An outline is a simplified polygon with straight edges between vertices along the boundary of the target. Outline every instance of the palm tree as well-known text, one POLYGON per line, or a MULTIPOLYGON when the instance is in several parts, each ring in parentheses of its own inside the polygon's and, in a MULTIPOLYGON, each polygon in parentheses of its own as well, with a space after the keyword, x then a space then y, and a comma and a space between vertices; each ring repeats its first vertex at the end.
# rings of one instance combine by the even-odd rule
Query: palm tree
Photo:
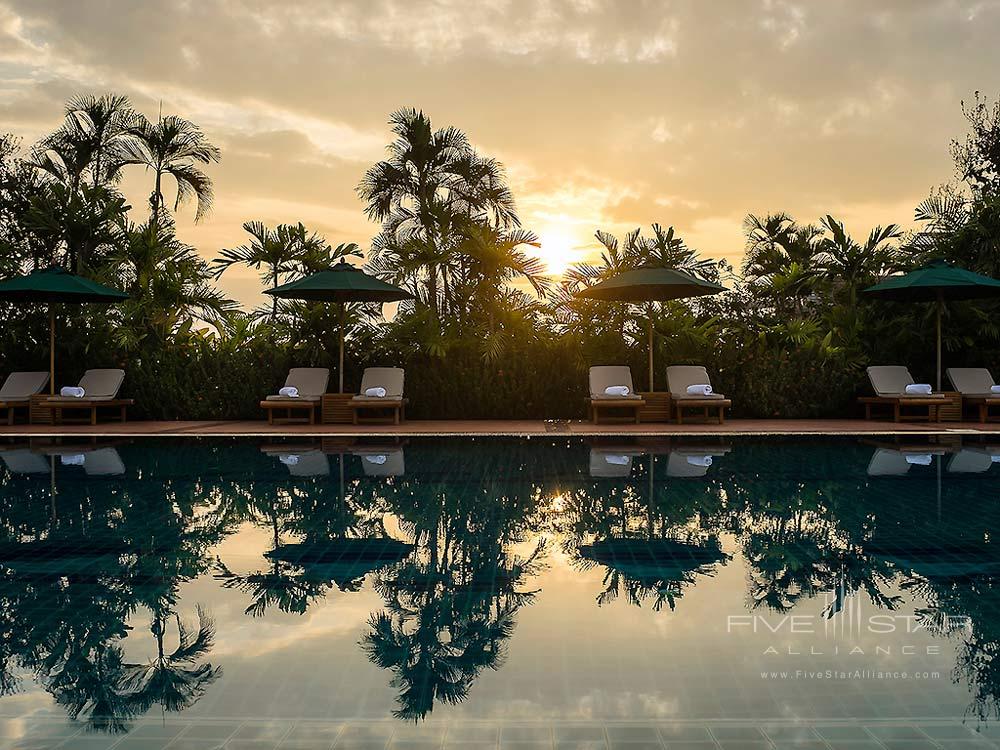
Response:
POLYGON ((874 227, 864 244, 856 242, 846 231, 843 224, 828 214, 821 223, 829 236, 819 241, 820 259, 824 279, 835 289, 841 288, 847 291, 847 303, 851 309, 856 305, 858 287, 870 285, 899 266, 899 248, 892 242, 902 237, 902 230, 895 224, 874 227))
POLYGON ((66 122, 62 129, 67 135, 86 145, 91 153, 90 175, 93 187, 116 183, 126 162, 125 146, 129 136, 129 128, 135 124, 137 115, 126 96, 112 94, 106 94, 101 96, 83 95, 70 99, 66 106, 66 122))
POLYGON ((129 130, 136 122, 137 115, 126 96, 107 94, 102 96, 84 95, 75 97, 66 102, 64 123, 54 132, 36 144, 30 162, 51 178, 68 185, 75 190, 88 178, 92 189, 118 182, 123 166, 128 162, 128 148, 131 137, 129 130))
MULTIPOLYGON (((235 263, 262 270, 262 280, 273 289, 280 285, 282 279, 318 264, 317 258, 324 253, 322 261, 333 259, 335 254, 318 235, 308 233, 303 224, 279 224, 272 230, 259 221, 243 223, 243 229, 252 237, 250 242, 232 249, 223 249, 220 257, 211 262, 216 279, 235 263)), ((273 297, 270 317, 272 321, 277 319, 278 299, 273 297)), ((339 250, 344 253, 343 257, 354 252, 356 246, 339 245, 339 250)))
POLYGON ((476 299, 490 303, 496 300, 502 287, 518 280, 526 281, 540 298, 544 296, 551 282, 544 274, 544 265, 538 258, 526 254, 522 247, 540 247, 539 239, 533 232, 523 229, 502 230, 486 222, 465 222, 457 251, 465 258, 468 271, 468 280, 476 299))
POLYGON ((213 270, 194 248, 179 241, 174 233, 172 221, 156 224, 151 221, 141 225, 125 224, 119 246, 108 256, 108 265, 116 278, 128 288, 131 297, 121 309, 125 323, 119 330, 119 339, 128 348, 134 348, 149 335, 161 344, 180 331, 189 331, 194 323, 200 320, 217 325, 237 307, 237 303, 226 297, 212 284, 213 270))
POLYGON ((368 218, 382 222, 382 232, 373 244, 377 258, 382 252, 406 255, 419 248, 423 256, 434 260, 413 269, 427 286, 426 302, 436 314, 438 307, 438 280, 445 275, 457 237, 454 233, 456 217, 493 223, 502 229, 519 225, 512 193, 505 181, 503 166, 495 159, 479 156, 471 146, 466 135, 455 127, 433 130, 429 116, 412 108, 393 112, 389 121, 396 140, 388 146, 389 158, 374 165, 366 173, 357 188, 368 218))
POLYGON ((186 201, 193 198, 197 201, 195 221, 202 219, 211 207, 213 198, 212 180, 198 165, 208 165, 221 159, 221 150, 208 141, 204 134, 194 123, 177 116, 161 116, 155 124, 139 114, 127 130, 133 139, 127 143, 127 162, 144 166, 154 174, 154 188, 150 196, 151 218, 153 223, 159 223, 161 210, 165 200, 162 183, 165 176, 173 177, 176 185, 175 211, 186 201))
POLYGON ((777 213, 759 217, 753 214, 748 215, 744 221, 744 229, 747 237, 746 254, 743 270, 744 277, 763 286, 779 299, 790 296, 799 306, 803 298, 811 294, 821 272, 818 243, 822 230, 812 225, 799 225, 786 213, 777 213))

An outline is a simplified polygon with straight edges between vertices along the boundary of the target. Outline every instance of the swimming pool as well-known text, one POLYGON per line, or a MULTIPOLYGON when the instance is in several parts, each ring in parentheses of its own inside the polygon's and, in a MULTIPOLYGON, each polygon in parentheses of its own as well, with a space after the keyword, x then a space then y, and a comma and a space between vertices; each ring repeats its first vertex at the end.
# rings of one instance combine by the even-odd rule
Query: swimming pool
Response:
POLYGON ((397 443, 368 440, 137 439, 125 442, 40 440, 0 445, 0 733, 8 747, 158 748, 481 747, 528 748, 972 747, 991 740, 1000 703, 1000 555, 993 540, 1000 531, 1000 440, 946 436, 910 439, 728 438, 629 440, 422 438, 397 443))

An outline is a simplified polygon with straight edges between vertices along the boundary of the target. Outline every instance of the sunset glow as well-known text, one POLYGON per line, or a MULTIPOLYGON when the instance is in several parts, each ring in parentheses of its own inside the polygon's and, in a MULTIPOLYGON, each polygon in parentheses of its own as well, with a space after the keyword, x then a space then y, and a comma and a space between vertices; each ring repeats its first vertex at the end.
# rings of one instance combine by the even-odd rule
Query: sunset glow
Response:
MULTIPOLYGON (((212 213, 196 226, 186 212, 178 216, 179 233, 207 257, 242 240, 240 225, 250 215, 269 223, 302 220, 334 242, 356 241, 366 248, 377 227, 365 218, 354 190, 364 170, 385 153, 388 114, 406 105, 425 109, 438 127, 460 126, 479 150, 502 161, 511 177, 523 226, 544 238, 541 256, 552 274, 574 261, 598 257, 591 235, 598 228, 618 234, 655 222, 673 226, 705 255, 739 264, 743 251, 740 224, 747 213, 780 210, 813 222, 832 209, 860 235, 876 224, 911 221, 913 207, 929 189, 953 177, 947 143, 965 130, 958 100, 992 84, 980 74, 995 69, 1000 55, 992 37, 998 7, 980 3, 898 3, 879 10, 860 2, 797 5, 785 2, 671 5, 603 2, 507 3, 485 10, 483 23, 469 24, 460 4, 419 2, 339 3, 335 6, 307 0, 280 7, 261 3, 178 3, 168 13, 152 4, 133 4, 110 25, 78 3, 0 1, 0 83, 5 91, 0 126, 30 142, 58 125, 68 95, 85 91, 122 93, 150 117, 162 107, 199 123, 225 156, 213 173, 216 200, 212 213), (516 93, 519 116, 511 117, 509 98, 496 95, 499 86, 516 93), (936 40, 935 56, 911 54, 931 36, 936 40), (843 49, 861 38, 868 42, 851 47, 851 65, 842 65, 843 49), (122 39, 144 37, 144 45, 121 44, 122 39)), ((222 282, 227 291, 250 305, 261 300, 254 273, 236 271, 222 282)), ((149 192, 138 174, 123 185, 133 205, 144 205, 149 192)))
POLYGON ((583 254, 578 244, 578 240, 567 223, 554 223, 543 227, 538 234, 541 245, 535 253, 544 262, 548 275, 560 275, 572 264, 581 260, 583 254))

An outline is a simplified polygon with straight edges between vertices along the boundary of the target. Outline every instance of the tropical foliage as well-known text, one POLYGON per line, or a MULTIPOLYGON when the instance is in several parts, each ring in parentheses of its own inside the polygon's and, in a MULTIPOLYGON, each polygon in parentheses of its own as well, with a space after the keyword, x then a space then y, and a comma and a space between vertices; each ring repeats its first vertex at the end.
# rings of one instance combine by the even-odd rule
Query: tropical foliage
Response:
MULTIPOLYGON (((706 257, 686 243, 673 226, 654 222, 620 237, 598 228, 599 259, 552 277, 538 258, 539 238, 522 223, 502 163, 478 151, 457 127, 436 128, 422 110, 402 109, 389 116, 393 137, 385 158, 367 169, 356 189, 365 214, 380 225, 366 249, 349 237, 335 245, 300 222, 245 221, 246 242, 224 249, 193 248, 178 238, 173 214, 190 202, 196 222, 208 214, 213 200, 211 168, 222 152, 197 125, 170 113, 150 120, 119 95, 74 97, 54 132, 26 150, 14 135, 0 136, 0 277, 58 264, 130 292, 128 303, 108 309, 66 309, 59 344, 60 382, 71 382, 86 365, 127 365, 126 389, 139 401, 139 415, 163 418, 254 417, 259 396, 273 389, 290 365, 336 365, 336 312, 327 305, 274 300, 259 310, 243 311, 217 285, 236 266, 252 269, 267 289, 346 260, 406 289, 414 295, 386 320, 377 305, 347 307, 347 388, 357 387, 363 366, 406 366, 412 416, 569 418, 584 414, 586 368, 592 364, 629 363, 642 388, 649 319, 657 363, 705 363, 745 417, 844 415, 863 383, 862 368, 871 361, 906 362, 919 378, 930 378, 931 310, 869 301, 860 291, 891 273, 943 257, 987 275, 1000 276, 1000 107, 978 94, 963 110, 970 124, 967 138, 952 144, 957 180, 936 189, 916 207, 914 232, 890 221, 860 236, 835 215, 804 222, 780 211, 745 217, 745 259, 740 269, 706 257), (575 293, 620 271, 645 265, 673 267, 726 285, 731 291, 714 297, 636 306, 579 299, 575 293), (131 208, 119 185, 128 172, 146 173, 151 189, 147 208, 131 208)), ((1000 350, 994 303, 950 305, 944 343, 949 364, 990 364, 1000 350)), ((37 369, 47 357, 43 310, 5 306, 0 311, 0 346, 7 369, 37 369)))

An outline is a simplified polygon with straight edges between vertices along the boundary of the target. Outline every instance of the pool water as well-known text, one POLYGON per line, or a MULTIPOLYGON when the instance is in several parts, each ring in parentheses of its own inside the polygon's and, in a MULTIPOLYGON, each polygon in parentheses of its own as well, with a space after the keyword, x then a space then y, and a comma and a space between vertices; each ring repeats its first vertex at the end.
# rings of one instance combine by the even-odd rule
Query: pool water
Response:
POLYGON ((381 443, 374 440, 160 439, 76 442, 52 439, 0 444, 0 747, 161 748, 561 748, 994 747, 1000 698, 1000 466, 1000 442, 947 435, 919 439, 743 438, 585 440, 436 438, 381 443))

